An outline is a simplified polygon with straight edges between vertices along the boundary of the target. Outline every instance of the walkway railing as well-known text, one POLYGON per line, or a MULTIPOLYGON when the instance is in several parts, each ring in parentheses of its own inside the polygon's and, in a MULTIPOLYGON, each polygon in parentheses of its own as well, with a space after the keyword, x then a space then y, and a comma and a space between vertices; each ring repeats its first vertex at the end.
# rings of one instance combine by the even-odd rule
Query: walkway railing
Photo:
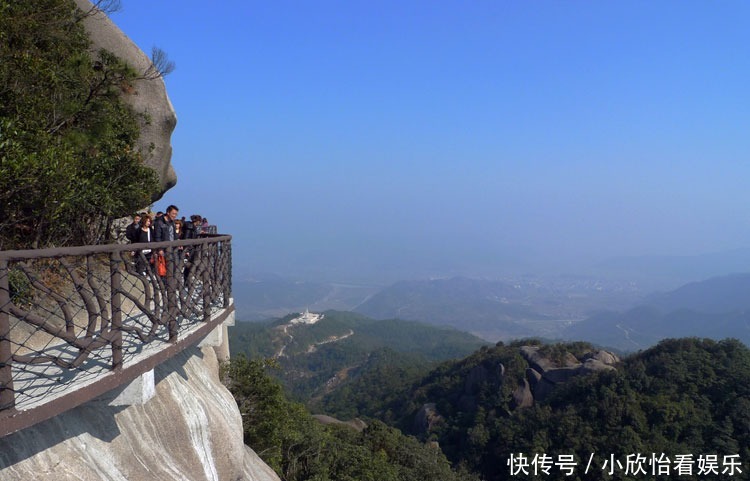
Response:
POLYGON ((231 300, 231 236, 216 236, 201 239, 144 244, 92 246, 20 251, 0 251, 0 437, 79 405, 137 377, 200 339, 217 326, 234 310, 231 300), (166 276, 159 276, 145 254, 135 247, 149 248, 155 253, 163 249, 167 264, 166 276))

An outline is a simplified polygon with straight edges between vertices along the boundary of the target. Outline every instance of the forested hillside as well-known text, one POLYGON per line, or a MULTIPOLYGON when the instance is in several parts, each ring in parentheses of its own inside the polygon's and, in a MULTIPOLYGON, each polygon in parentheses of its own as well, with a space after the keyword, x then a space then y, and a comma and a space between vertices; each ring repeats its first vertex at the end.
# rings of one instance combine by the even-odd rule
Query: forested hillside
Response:
POLYGON ((334 388, 348 384, 368 371, 384 366, 409 366, 410 371, 424 373, 436 362, 464 357, 486 343, 472 335, 448 328, 440 328, 416 322, 393 320, 377 321, 362 315, 348 312, 326 311, 321 321, 311 325, 289 325, 296 313, 268 323, 239 323, 230 330, 230 346, 233 353, 242 353, 252 358, 278 357, 280 369, 274 373, 295 398, 307 401, 316 401, 334 388))
POLYGON ((247 360, 243 355, 233 359, 224 369, 224 379, 237 401, 242 414, 245 441, 286 481, 479 481, 476 477, 466 472, 454 472, 443 454, 438 448, 404 435, 398 430, 374 420, 362 429, 340 424, 322 424, 315 420, 302 405, 288 400, 283 394, 280 384, 266 373, 268 362, 247 360))
MULTIPOLYGON (((533 339, 482 347, 466 357, 435 364, 402 349, 414 342, 415 351, 429 352, 430 337, 422 331, 420 343, 410 337, 424 328, 418 325, 384 324, 360 316, 331 312, 331 323, 304 332, 293 356, 279 358, 279 370, 290 391, 315 411, 343 420, 362 419, 374 429, 396 429, 440 448, 456 471, 473 473, 486 481, 517 479, 551 479, 563 474, 556 464, 549 473, 539 471, 540 464, 526 464, 528 476, 508 461, 573 459, 575 473, 565 480, 638 479, 625 471, 627 460, 640 453, 642 467, 655 479, 705 479, 706 462, 731 471, 738 467, 749 473, 750 451, 750 350, 738 340, 668 339, 647 350, 622 358, 584 342, 548 344, 533 339), (358 347, 371 346, 384 325, 389 327, 378 348, 363 356, 355 348, 354 337, 333 345, 318 359, 303 348, 323 335, 330 336, 343 329, 370 330, 373 337, 359 342, 358 347), (354 361, 356 367, 343 369, 345 379, 335 375, 325 383, 326 389, 311 389, 325 379, 324 375, 307 384, 319 371, 329 374, 354 361), (321 370, 327 362, 336 367, 321 370)), ((390 430, 394 440, 402 434, 390 430)), ((289 319, 279 321, 276 330, 289 319)))
MULTIPOLYGON (((445 363, 417 382, 401 388, 402 397, 360 403, 360 399, 373 399, 365 385, 357 396, 347 396, 349 406, 358 406, 358 410, 346 412, 363 417, 375 416, 425 440, 436 440, 454 465, 464 467, 489 480, 523 479, 511 476, 507 462, 512 455, 524 454, 528 459, 545 454, 556 460, 561 456, 573 455, 579 466, 573 479, 600 480, 608 467, 603 464, 613 456, 624 465, 627 455, 639 453, 649 456, 663 454, 670 459, 670 474, 676 457, 687 454, 694 454, 695 474, 678 479, 704 479, 697 475, 699 455, 718 455, 719 462, 731 462, 737 454, 747 468, 750 451, 750 349, 735 340, 676 339, 663 341, 653 348, 629 357, 615 364, 615 368, 588 372, 583 375, 560 377, 575 358, 582 358, 591 346, 581 344, 537 346, 535 353, 543 352, 559 382, 541 399, 535 394, 533 404, 520 395, 528 384, 530 369, 536 364, 524 342, 485 348, 462 360, 445 363), (583 472, 593 452, 594 456, 589 474, 583 472)), ((631 479, 622 472, 613 472, 611 479, 631 479)), ((527 479, 550 479, 540 473, 527 479)), ((675 479, 672 474, 653 479, 675 479)), ((370 386, 377 386, 377 379, 371 379, 370 386)))

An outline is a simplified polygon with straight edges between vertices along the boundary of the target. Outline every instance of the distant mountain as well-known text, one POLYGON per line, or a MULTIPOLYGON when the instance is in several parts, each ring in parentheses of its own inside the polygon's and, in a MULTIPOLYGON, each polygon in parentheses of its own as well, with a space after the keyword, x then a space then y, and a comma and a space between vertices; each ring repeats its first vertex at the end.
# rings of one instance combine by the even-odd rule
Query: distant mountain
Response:
POLYGON ((601 262, 595 266, 595 272, 611 277, 625 278, 644 283, 650 288, 657 289, 671 288, 698 279, 704 279, 723 275, 729 272, 745 271, 750 268, 750 248, 738 249, 692 256, 626 256, 611 258, 601 262))
POLYGON ((643 301, 643 305, 623 312, 603 312, 568 327, 563 334, 566 339, 583 340, 623 350, 631 351, 646 348, 655 344, 662 339, 680 337, 705 337, 713 339, 735 338, 750 344, 750 274, 735 274, 691 283, 670 292, 650 296, 643 301))
POLYGON ((526 293, 510 284, 499 281, 489 281, 455 277, 448 279, 409 281, 399 282, 379 292, 357 307, 354 311, 363 313, 374 318, 396 318, 421 321, 439 325, 449 325, 470 331, 482 331, 489 328, 501 336, 519 337, 536 334, 533 329, 521 324, 525 321, 548 321, 552 317, 541 314, 526 302, 526 293))
POLYGON ((412 321, 392 320, 374 320, 361 314, 337 311, 325 311, 322 319, 314 324, 292 324, 295 314, 269 322, 260 323, 240 322, 230 330, 230 347, 233 354, 244 354, 252 358, 265 357, 276 357, 281 368, 276 374, 288 390, 299 399, 308 400, 325 394, 357 377, 370 368, 374 368, 379 364, 372 362, 373 357, 385 359, 399 359, 399 363, 427 368, 433 363, 461 357, 467 355, 486 343, 473 335, 450 328, 442 328, 412 321))
POLYGON ((395 318, 415 320, 437 325, 449 325, 492 340, 537 336, 551 338, 556 338, 568 323, 583 319, 592 312, 599 310, 604 306, 621 306, 632 305, 633 300, 640 298, 640 291, 626 284, 607 283, 589 278, 572 276, 542 279, 535 278, 504 281, 455 277, 447 279, 407 281, 399 282, 377 293, 358 306, 354 310, 374 318, 395 318))
POLYGON ((750 309, 750 273, 743 273, 711 278, 705 281, 689 283, 673 291, 649 296, 644 301, 645 305, 653 306, 665 311, 672 311, 680 309, 687 309, 710 313, 723 313, 750 309))
POLYGON ((300 312, 306 309, 321 311, 330 309, 343 310, 350 310, 381 288, 373 286, 315 282, 306 282, 296 281, 274 276, 265 276, 264 278, 249 280, 234 280, 233 285, 233 291, 238 319, 242 321, 258 321, 281 317, 293 312, 300 312))

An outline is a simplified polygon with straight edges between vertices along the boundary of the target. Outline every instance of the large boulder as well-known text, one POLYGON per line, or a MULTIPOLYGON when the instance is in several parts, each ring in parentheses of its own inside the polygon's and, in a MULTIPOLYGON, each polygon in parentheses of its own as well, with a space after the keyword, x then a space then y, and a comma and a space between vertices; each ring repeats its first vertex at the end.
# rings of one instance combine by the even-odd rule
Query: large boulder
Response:
MULTIPOLYGON (((158 200, 165 192, 176 184, 177 180, 176 174, 171 164, 172 149, 171 142, 171 135, 176 125, 176 115, 166 91, 166 87, 162 77, 143 78, 136 81, 132 92, 124 94, 124 98, 137 114, 145 114, 145 119, 141 121, 139 147, 144 156, 144 162, 158 173, 161 184, 161 190, 153 194, 152 201, 158 200)), ((92 13, 84 18, 84 25, 92 42, 92 51, 106 49, 125 61, 139 73, 147 72, 152 63, 149 57, 131 40, 103 13, 95 9, 89 0, 74 0, 81 11, 92 13)))
POLYGON ((528 381, 532 390, 535 389, 536 385, 541 381, 542 375, 534 369, 528 366, 525 373, 528 381))
POLYGON ((561 364, 548 358, 543 355, 539 346, 521 346, 520 351, 521 356, 525 359, 529 366, 526 371, 524 383, 514 394, 514 403, 519 407, 519 401, 524 395, 524 388, 528 387, 533 395, 533 400, 542 401, 551 394, 556 385, 564 383, 576 376, 585 375, 604 370, 615 370, 614 364, 619 363, 619 358, 612 353, 602 350, 590 352, 582 356, 583 363, 567 351, 563 357, 561 364))
POLYGON ((515 390, 512 396, 512 407, 515 409, 526 408, 532 406, 534 401, 534 397, 532 394, 530 386, 528 381, 524 379, 522 384, 515 390))
POLYGON ((421 435, 427 435, 438 425, 444 422, 444 418, 438 412, 435 403, 428 403, 423 405, 416 415, 414 421, 414 430, 421 435))
POLYGON ((557 364, 544 356, 539 351, 539 346, 522 346, 520 349, 520 353, 530 366, 538 372, 543 373, 551 369, 558 368, 557 364))
POLYGON ((591 358, 584 361, 580 369, 580 374, 586 374, 600 371, 609 370, 615 370, 615 367, 611 365, 596 359, 591 358))
POLYGON ((604 364, 609 365, 613 365, 619 363, 620 361, 619 357, 613 353, 605 350, 600 350, 588 353, 583 356, 583 362, 589 359, 593 359, 599 361, 604 364))

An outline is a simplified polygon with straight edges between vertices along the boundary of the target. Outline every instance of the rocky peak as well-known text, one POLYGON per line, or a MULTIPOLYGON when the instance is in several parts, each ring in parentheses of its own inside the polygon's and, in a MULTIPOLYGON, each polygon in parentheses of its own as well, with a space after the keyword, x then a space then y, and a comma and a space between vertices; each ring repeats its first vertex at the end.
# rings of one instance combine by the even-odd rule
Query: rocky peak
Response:
POLYGON ((541 401, 549 395, 557 384, 563 383, 576 376, 588 374, 599 371, 615 369, 614 364, 619 363, 619 358, 611 352, 600 350, 589 352, 582 355, 580 360, 569 352, 564 352, 561 363, 550 358, 542 352, 541 346, 523 346, 519 349, 521 355, 529 365, 524 382, 528 381, 534 400, 541 401))

